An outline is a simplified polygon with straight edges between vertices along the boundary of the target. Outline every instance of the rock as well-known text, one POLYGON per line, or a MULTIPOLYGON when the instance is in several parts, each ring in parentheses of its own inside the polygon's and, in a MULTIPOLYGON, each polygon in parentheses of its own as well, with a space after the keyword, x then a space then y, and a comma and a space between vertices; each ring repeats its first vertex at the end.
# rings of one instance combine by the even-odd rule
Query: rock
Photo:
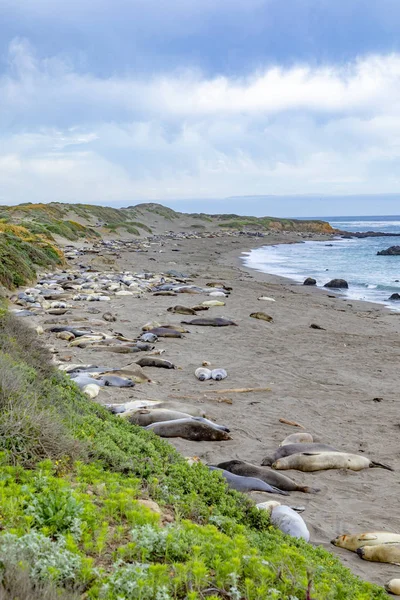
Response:
POLYGON ((394 293, 390 296, 389 300, 394 301, 399 301, 400 299, 400 294, 398 293, 394 293))
POLYGON ((303 284, 303 285, 308 286, 312 286, 317 284, 316 280, 313 278, 309 277, 307 278, 306 278, 303 284))
POLYGON ((392 246, 385 250, 379 251, 378 250, 377 255, 386 256, 400 256, 400 246, 392 246))
POLYGON ((348 289, 348 284, 346 280, 340 279, 333 279, 324 285, 325 288, 344 289, 348 289))

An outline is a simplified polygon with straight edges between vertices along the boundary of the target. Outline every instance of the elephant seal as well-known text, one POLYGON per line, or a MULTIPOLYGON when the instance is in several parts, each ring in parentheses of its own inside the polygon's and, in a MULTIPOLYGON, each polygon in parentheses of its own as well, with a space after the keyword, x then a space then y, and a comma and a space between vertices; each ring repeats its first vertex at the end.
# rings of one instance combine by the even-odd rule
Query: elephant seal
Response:
POLYGON ((400 544, 400 534, 398 534, 387 532, 381 532, 370 532, 350 535, 345 534, 337 537, 330 542, 334 545, 351 551, 356 552, 358 548, 366 546, 371 546, 389 544, 400 544))
POLYGON ((167 309, 168 311, 169 312, 186 315, 196 315, 196 310, 192 308, 186 307, 181 305, 177 305, 167 309))
POLYGON ((90 329, 82 330, 75 329, 74 327, 66 325, 62 326, 57 326, 49 328, 47 331, 54 333, 59 333, 65 331, 73 333, 74 336, 77 337, 85 336, 89 335, 93 333, 90 329))
POLYGON ((213 369, 211 373, 211 376, 213 380, 219 381, 224 379, 227 377, 227 373, 225 369, 213 369))
POLYGON ((225 303, 225 302, 217 300, 210 300, 202 302, 201 306, 206 307, 204 308, 218 307, 227 305, 225 303))
POLYGON ((308 433, 297 433, 287 436, 279 445, 280 447, 283 446, 291 444, 308 443, 313 443, 314 440, 312 435, 308 433))
POLYGON ((124 387, 128 387, 130 388, 135 386, 135 382, 130 379, 125 378, 114 375, 104 375, 99 378, 98 381, 104 382, 105 387, 106 386, 123 388, 124 387))
POLYGON ((278 502, 275 501, 260 503, 256 505, 258 509, 268 510, 270 514, 270 520, 273 525, 284 533, 292 537, 304 539, 307 543, 310 538, 310 534, 305 522, 301 516, 289 506, 282 505, 278 502))
POLYGON ((155 423, 160 423, 162 422, 186 419, 193 419, 197 421, 208 425, 211 427, 216 428, 229 433, 229 428, 215 423, 205 418, 197 416, 193 416, 187 413, 176 411, 169 409, 156 408, 152 409, 143 409, 139 411, 128 420, 133 423, 146 427, 155 423))
POLYGON ((317 443, 300 443, 298 444, 288 444, 284 446, 279 447, 271 456, 264 458, 262 462, 262 466, 270 466, 279 459, 296 454, 301 453, 329 452, 341 452, 335 448, 328 445, 317 443))
POLYGON ((385 590, 394 595, 400 596, 400 579, 391 579, 385 586, 385 590))
POLYGON ((145 428, 162 437, 167 438, 178 437, 194 441, 215 441, 230 440, 231 436, 214 424, 212 426, 207 423, 203 423, 195 418, 192 417, 175 420, 155 423, 145 428))
POLYGON ((81 374, 74 377, 71 377, 71 381, 73 382, 81 389, 90 384, 93 384, 102 387, 106 386, 105 385, 104 381, 98 380, 89 376, 84 374, 81 374))
POLYGON ((139 425, 143 427, 156 423, 181 419, 190 418, 193 416, 188 413, 175 410, 163 408, 152 408, 151 407, 144 409, 140 409, 126 417, 131 423, 139 425))
POLYGON ((214 318, 202 318, 194 319, 190 321, 181 321, 182 324, 201 326, 223 327, 224 326, 237 326, 237 324, 230 320, 220 317, 216 317, 214 318))
POLYGON ((93 399, 97 397, 99 393, 100 389, 100 386, 95 384, 87 384, 89 385, 85 385, 82 389, 82 392, 90 398, 93 399))
POLYGON ((207 284, 206 282, 206 287, 209 287, 221 289, 227 291, 232 291, 233 288, 229 286, 227 286, 221 282, 208 282, 207 284))
POLYGON ((140 338, 141 341, 147 343, 153 343, 157 341, 158 337, 154 333, 150 333, 148 332, 141 335, 140 338))
POLYGON ((370 546, 365 546, 361 547, 356 550, 357 555, 364 560, 375 562, 378 562, 392 564, 400 566, 400 544, 382 544, 384 545, 370 546))
POLYGON ((183 336, 181 332, 169 328, 163 327, 158 327, 149 331, 149 333, 151 333, 157 336, 157 337, 174 338, 182 338, 183 336))
POLYGON ((272 468, 280 470, 293 469, 299 470, 305 472, 311 472, 320 470, 337 469, 349 469, 355 471, 359 471, 368 468, 382 468, 393 471, 391 467, 371 460, 366 457, 354 454, 338 452, 323 452, 315 453, 299 453, 279 459, 272 464, 272 468))
POLYGON ((56 332, 56 337, 59 339, 70 342, 71 340, 72 342, 75 338, 75 336, 72 332, 66 331, 62 331, 57 333, 56 332))
POLYGON ((260 491, 269 493, 273 493, 281 495, 288 495, 288 493, 272 486, 259 479, 252 477, 247 477, 236 475, 228 471, 211 466, 207 467, 212 471, 216 471, 221 473, 230 488, 241 492, 260 491))
POLYGON ((268 322, 273 322, 273 318, 269 315, 263 312, 259 312, 261 311, 257 312, 254 312, 250 314, 250 317, 253 318, 261 320, 264 320, 268 322))
POLYGON ((212 371, 210 369, 201 367, 197 369, 196 368, 195 374, 196 378, 201 381, 203 381, 211 379, 212 375, 212 371))
POLYGON ((142 367, 154 367, 170 369, 176 369, 176 366, 171 362, 167 360, 155 357, 151 357, 147 356, 142 358, 135 363, 142 367))
POLYGON ((297 491, 305 493, 316 493, 321 490, 317 488, 311 488, 307 486, 301 486, 288 477, 270 469, 261 467, 238 460, 232 460, 226 462, 218 463, 217 467, 238 475, 257 478, 273 486, 285 491, 297 491))

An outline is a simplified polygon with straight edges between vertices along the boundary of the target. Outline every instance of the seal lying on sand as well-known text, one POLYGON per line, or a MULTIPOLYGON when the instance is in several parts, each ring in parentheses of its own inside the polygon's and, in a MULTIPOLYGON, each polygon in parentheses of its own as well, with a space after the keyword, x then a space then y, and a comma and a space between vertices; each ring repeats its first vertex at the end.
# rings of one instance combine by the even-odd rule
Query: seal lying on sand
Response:
POLYGON ((385 590, 393 594, 394 595, 400 596, 400 579, 391 579, 385 586, 385 590))
POLYGON ((219 463, 217 467, 238 475, 257 478, 273 486, 285 491, 297 491, 305 493, 316 493, 321 490, 317 488, 311 488, 307 486, 303 486, 299 485, 290 478, 278 473, 275 471, 238 460, 233 460, 225 462, 219 463))
POLYGON ((202 326, 211 326, 215 327, 232 326, 237 326, 237 324, 230 320, 220 317, 213 318, 202 318, 194 319, 190 321, 181 321, 182 324, 202 326))
POLYGON ((151 330, 148 332, 158 336, 156 337, 177 338, 182 338, 183 336, 181 332, 169 328, 163 327, 159 327, 151 330))
POLYGON ((151 409, 143 409, 138 411, 129 418, 129 422, 145 427, 151 424, 184 419, 192 419, 229 433, 229 428, 217 424, 205 418, 196 416, 194 417, 190 414, 169 409, 162 409, 155 408, 151 409))
POLYGON ((213 379, 217 381, 220 381, 226 378, 227 377, 227 373, 225 369, 213 369, 211 373, 212 380, 213 379))
POLYGON ((195 374, 196 378, 201 381, 203 381, 208 380, 212 378, 212 372, 210 369, 201 367, 196 369, 195 374))
POLYGON ((400 544, 383 544, 385 545, 370 546, 366 546, 358 548, 356 552, 363 560, 392 564, 400 566, 400 544))
POLYGON ((229 487, 232 489, 242 492, 258 491, 283 495, 288 495, 288 493, 272 486, 259 479, 252 477, 247 477, 236 475, 228 471, 211 466, 209 466, 209 470, 220 472, 221 474, 227 482, 229 487))
POLYGON ((302 517, 290 507, 282 505, 278 502, 274 501, 262 503, 257 504, 257 508, 261 509, 268 510, 270 514, 270 519, 272 524, 286 534, 296 538, 301 538, 308 542, 310 538, 310 534, 306 525, 302 517))
POLYGON ((145 356, 135 363, 142 367, 153 367, 171 369, 176 369, 176 366, 171 362, 167 360, 155 357, 145 356))
POLYGON ((219 428, 214 423, 213 426, 191 417, 182 419, 155 423, 146 427, 146 429, 153 431, 155 434, 165 438, 178 437, 194 441, 219 441, 232 439, 230 435, 225 431, 219 428))
POLYGON ((97 381, 104 382, 104 386, 118 387, 122 388, 123 387, 135 387, 135 382, 130 379, 125 378, 114 375, 102 375, 97 381))
POLYGON ((186 315, 196 315, 196 310, 192 308, 186 307, 181 305, 177 305, 175 306, 167 308, 168 312, 169 312, 186 315))
POLYGON ((325 444, 315 443, 300 443, 296 444, 288 444, 280 447, 270 456, 264 458, 261 464, 264 466, 270 466, 279 459, 296 454, 301 453, 329 452, 342 452, 335 448, 325 444))
POLYGON ((254 312, 250 314, 250 317, 261 320, 264 320, 268 322, 273 322, 273 318, 269 315, 263 312, 259 312, 254 312))
POLYGON ((297 433, 287 436, 279 445, 280 447, 283 446, 291 444, 308 443, 313 443, 314 440, 312 435, 308 433, 297 433))
POLYGON ((330 542, 334 545, 351 551, 356 552, 358 548, 366 546, 371 546, 389 544, 400 544, 400 534, 385 532, 366 532, 368 533, 350 534, 338 536, 330 542))
POLYGON ((337 452, 324 452, 320 453, 300 453, 278 459, 271 467, 279 470, 294 469, 306 472, 311 472, 320 470, 337 469, 348 469, 358 471, 368 468, 382 468, 393 471, 391 467, 371 460, 366 457, 354 454, 337 452))

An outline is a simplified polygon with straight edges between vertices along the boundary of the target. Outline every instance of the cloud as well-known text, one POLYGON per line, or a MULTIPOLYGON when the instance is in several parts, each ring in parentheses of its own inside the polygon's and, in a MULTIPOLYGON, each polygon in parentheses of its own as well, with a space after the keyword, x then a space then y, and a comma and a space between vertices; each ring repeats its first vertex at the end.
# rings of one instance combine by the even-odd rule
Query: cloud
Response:
POLYGON ((0 201, 5 204, 30 201, 92 202, 121 205, 149 199, 211 198, 235 195, 273 194, 393 192, 400 191, 399 167, 400 163, 400 54, 363 56, 345 65, 312 66, 305 64, 290 67, 272 66, 240 76, 208 76, 197 70, 169 71, 146 78, 130 72, 123 75, 103 76, 83 71, 68 55, 39 57, 27 40, 16 38, 10 44, 6 70, 0 78, 0 201))

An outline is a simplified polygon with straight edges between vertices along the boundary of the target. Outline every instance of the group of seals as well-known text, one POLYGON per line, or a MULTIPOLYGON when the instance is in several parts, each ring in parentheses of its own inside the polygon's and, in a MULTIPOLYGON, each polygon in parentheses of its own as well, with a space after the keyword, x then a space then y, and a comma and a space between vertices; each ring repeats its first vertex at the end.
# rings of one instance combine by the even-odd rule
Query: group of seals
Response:
POLYGON ((293 469, 305 472, 310 472, 333 469, 347 469, 355 471, 359 471, 368 468, 381 468, 393 471, 390 466, 371 460, 365 456, 344 452, 326 444, 314 443, 311 434, 302 433, 300 434, 291 434, 290 439, 286 438, 272 455, 265 458, 262 462, 262 466, 272 466, 273 469, 282 470, 286 470, 293 469))
POLYGON ((195 377, 201 381, 205 381, 211 379, 218 381, 225 379, 227 377, 227 373, 225 369, 215 369, 211 370, 207 368, 201 367, 195 370, 195 377))

